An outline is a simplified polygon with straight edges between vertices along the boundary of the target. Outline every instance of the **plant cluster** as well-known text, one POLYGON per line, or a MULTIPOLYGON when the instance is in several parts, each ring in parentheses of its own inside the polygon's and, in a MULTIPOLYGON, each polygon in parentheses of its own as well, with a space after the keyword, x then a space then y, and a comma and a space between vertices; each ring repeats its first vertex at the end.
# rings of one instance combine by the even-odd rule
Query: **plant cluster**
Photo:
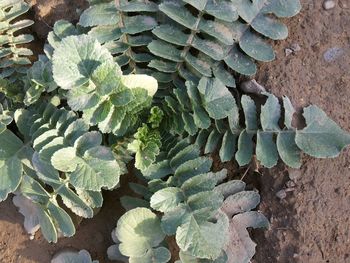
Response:
MULTIPOLYGON (((3 0, 0 5, 0 201, 13 194, 21 212, 28 216, 26 205, 30 205, 31 215, 48 242, 56 242, 60 236, 70 237, 75 234, 74 216, 91 219, 103 203, 103 190, 113 190, 120 187, 120 176, 128 173, 127 165, 133 161, 138 182, 128 184, 135 194, 122 197, 120 201, 127 212, 120 218, 112 235, 115 244, 108 249, 109 259, 135 263, 142 262, 166 263, 172 259, 179 263, 214 263, 249 262, 254 255, 256 244, 251 240, 247 228, 268 228, 268 221, 256 208, 261 200, 256 190, 247 190, 244 181, 229 179, 228 171, 213 169, 212 155, 218 154, 221 162, 235 161, 240 167, 249 164, 255 155, 261 166, 269 168, 275 166, 280 158, 287 166, 300 168, 302 152, 318 158, 336 157, 350 142, 350 135, 344 131, 317 106, 303 108, 305 127, 300 130, 293 126, 294 108, 287 96, 280 100, 272 94, 265 93, 266 100, 260 107, 251 96, 241 94, 236 88, 236 76, 256 74, 256 61, 270 61, 274 59, 274 52, 267 39, 279 40, 287 37, 288 29, 277 19, 296 15, 301 7, 299 1, 293 0, 195 0, 115 0, 89 0, 91 6, 82 13, 77 26, 63 20, 56 22, 47 39, 43 53, 33 65, 27 57, 33 53, 21 45, 33 40, 30 35, 18 35, 17 31, 32 24, 30 20, 17 20, 30 7, 21 0, 3 0), (169 244, 175 244, 179 255, 170 254, 169 244)), ((86 251, 75 253, 67 252, 56 256, 52 262, 94 262, 86 251)))

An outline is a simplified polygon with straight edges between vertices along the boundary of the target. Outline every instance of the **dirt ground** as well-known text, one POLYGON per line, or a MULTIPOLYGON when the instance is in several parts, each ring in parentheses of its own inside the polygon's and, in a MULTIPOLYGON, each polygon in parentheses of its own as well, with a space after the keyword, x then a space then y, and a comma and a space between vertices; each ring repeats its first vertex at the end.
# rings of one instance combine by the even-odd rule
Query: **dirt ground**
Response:
MULTIPOLYGON (((255 187, 259 188, 262 198, 260 209, 270 219, 271 227, 266 231, 253 231, 254 240, 258 243, 257 253, 254 259, 254 263, 350 263, 350 149, 346 149, 337 159, 318 160, 304 156, 302 169, 294 171, 281 165, 271 170, 263 170, 262 175, 250 174, 245 179, 255 182, 255 187), (291 189, 281 201, 275 194, 286 188, 291 189)), ((286 20, 290 33, 289 39, 274 44, 277 58, 274 62, 261 65, 256 80, 277 96, 287 95, 298 109, 309 104, 315 104, 320 107, 345 130, 350 131, 350 0, 336 1, 336 8, 327 11, 323 9, 321 0, 302 0, 303 8, 302 12, 294 18, 286 20), (300 50, 287 56, 284 50, 294 45, 300 45, 300 50)), ((106 249, 112 242, 110 234, 122 212, 117 198, 124 194, 119 190, 105 195, 105 205, 94 219, 84 220, 77 230, 77 234, 73 238, 62 239, 55 245, 48 244, 39 233, 32 242, 22 228, 23 218, 17 211, 10 200, 0 203, 0 263, 48 263, 54 253, 67 246, 76 249, 88 249, 93 257, 101 262, 109 262, 106 257, 106 249)), ((76 9, 80 10, 86 6, 85 1, 53 0, 32 0, 34 14, 42 23, 34 29, 38 37, 43 38, 56 19, 65 18, 73 21, 77 19, 76 9)))
MULTIPOLYGON (((271 222, 271 229, 263 234, 258 234, 258 251, 255 262, 345 263, 350 263, 350 150, 348 149, 337 158, 321 160, 308 157, 304 159, 301 171, 292 171, 282 167, 265 172, 261 179, 261 187, 262 202, 260 208, 269 218, 271 222), (295 191, 287 193, 287 197, 281 202, 276 196, 276 192, 283 188, 285 183, 289 180, 289 172, 292 177, 297 177, 295 191)), ((350 131, 350 9, 341 8, 346 2, 350 8, 350 1, 338 2, 335 8, 327 11, 322 8, 322 0, 304 0, 302 12, 297 16, 287 23, 290 30, 290 35, 288 39, 275 45, 278 60, 260 67, 257 80, 277 96, 288 95, 295 106, 302 107, 313 103, 320 107, 345 130, 350 131), (297 43, 301 48, 299 52, 286 56, 285 49, 297 43), (329 58, 331 48, 336 51, 334 57, 329 58)))

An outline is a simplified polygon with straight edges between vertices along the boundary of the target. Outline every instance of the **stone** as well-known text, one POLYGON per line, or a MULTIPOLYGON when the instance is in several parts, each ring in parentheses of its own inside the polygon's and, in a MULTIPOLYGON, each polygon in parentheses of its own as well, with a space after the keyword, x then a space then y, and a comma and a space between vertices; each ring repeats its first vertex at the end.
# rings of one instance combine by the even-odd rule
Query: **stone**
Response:
POLYGON ((331 0, 325 0, 323 3, 323 7, 325 10, 329 10, 334 8, 336 4, 335 5, 335 1, 331 0))
POLYGON ((326 62, 331 62, 335 61, 342 56, 345 52, 343 48, 337 47, 333 47, 331 48, 330 48, 325 52, 323 56, 326 62))
POLYGON ((294 188, 296 185, 294 181, 290 180, 291 181, 286 182, 286 186, 289 188, 294 188))
POLYGON ((293 50, 289 48, 286 48, 285 51, 285 55, 288 56, 292 54, 293 52, 293 50))
POLYGON ((297 43, 293 43, 290 48, 293 52, 297 52, 301 50, 301 48, 299 44, 297 43))
POLYGON ((285 199, 287 195, 287 192, 283 189, 281 190, 276 193, 276 197, 277 197, 281 200, 285 199))
POLYGON ((288 169, 288 171, 289 179, 295 182, 299 180, 301 178, 302 174, 300 170, 298 169, 293 169, 292 168, 288 169))

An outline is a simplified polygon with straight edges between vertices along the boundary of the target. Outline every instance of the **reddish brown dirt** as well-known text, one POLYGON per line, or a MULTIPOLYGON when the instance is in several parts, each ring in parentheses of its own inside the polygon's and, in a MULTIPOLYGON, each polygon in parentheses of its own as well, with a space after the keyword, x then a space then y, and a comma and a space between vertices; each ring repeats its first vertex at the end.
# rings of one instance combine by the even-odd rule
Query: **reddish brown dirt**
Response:
MULTIPOLYGON (((117 219, 126 211, 120 206, 119 198, 130 193, 129 187, 124 187, 116 191, 104 193, 104 200, 105 204, 96 216, 92 219, 83 220, 77 228, 76 235, 72 238, 60 238, 57 244, 49 244, 43 237, 40 232, 37 232, 34 240, 30 240, 23 227, 23 216, 20 214, 12 203, 12 196, 4 202, 0 203, 0 263, 46 263, 50 262, 53 255, 62 250, 68 249, 77 250, 85 249, 89 251, 93 259, 98 259, 101 263, 110 262, 107 257, 107 248, 113 244, 111 233, 116 226, 117 219)), ((132 177, 129 175, 123 175, 121 179, 121 185, 126 186, 132 177)))
POLYGON ((33 26, 34 30, 38 37, 42 39, 46 39, 48 32, 52 30, 52 27, 57 20, 64 19, 71 22, 78 22, 81 11, 87 8, 88 4, 86 0, 24 0, 29 3, 30 3, 35 14, 35 23, 33 26))
MULTIPOLYGON (((302 169, 298 171, 286 169, 282 164, 271 170, 263 170, 261 176, 255 173, 247 176, 245 180, 253 182, 261 192, 262 200, 260 208, 272 222, 268 231, 254 231, 253 235, 258 245, 257 253, 254 259, 254 263, 295 263, 350 263, 350 150, 346 149, 338 158, 329 160, 318 160, 304 156, 302 169), (278 191, 284 188, 290 174, 298 177, 294 191, 287 193, 287 197, 281 201, 275 196, 278 191)), ((334 9, 325 11, 320 0, 302 0, 303 10, 298 16, 285 21, 290 29, 290 35, 288 39, 275 44, 277 59, 273 62, 261 65, 256 79, 270 91, 278 96, 287 95, 298 109, 309 104, 315 104, 320 107, 345 130, 350 131, 349 105, 350 88, 350 9, 341 8, 339 1, 334 9), (343 54, 331 62, 325 62, 323 55, 328 49, 334 47, 343 48, 343 54), (299 44, 301 48, 299 52, 286 56, 284 50, 295 43, 299 44)), ((10 200, 0 203, 0 263, 44 263, 49 262, 54 253, 65 247, 89 250, 94 258, 104 262, 109 262, 106 258, 106 249, 112 242, 109 234, 115 226, 117 219, 123 212, 119 204, 118 198, 125 193, 118 191, 105 194, 105 205, 94 219, 84 220, 77 230, 77 234, 72 238, 60 239, 57 245, 49 245, 38 233, 34 241, 30 241, 22 228, 23 217, 18 213, 10 200)), ((56 19, 64 18, 75 22, 78 16, 75 10, 86 6, 84 1, 54 0, 32 0, 37 20, 42 21, 34 29, 39 37, 44 37, 56 19)), ((341 0, 350 6, 349 0, 341 0)))
MULTIPOLYGON (((261 194, 263 199, 260 209, 272 220, 271 229, 262 234, 258 235, 258 251, 255 262, 259 262, 346 263, 350 262, 350 150, 348 149, 335 159, 319 160, 305 157, 300 174, 300 179, 296 181, 296 190, 288 193, 287 198, 280 202, 275 195, 283 187, 288 178, 288 170, 282 167, 265 172, 261 178, 261 194)), ((321 108, 345 130, 350 131, 350 73, 350 9, 341 8, 338 1, 334 9, 326 11, 322 8, 322 0, 304 0, 301 14, 289 21, 290 35, 287 40, 276 44, 277 60, 272 63, 266 64, 260 67, 257 80, 278 96, 287 95, 298 108, 311 104, 316 104, 321 108), (332 62, 326 62, 323 56, 328 49, 334 47, 343 48, 343 54, 332 62), (300 44, 301 51, 286 57, 284 50, 294 43, 300 44)), ((349 6, 350 1, 342 1, 349 6)))

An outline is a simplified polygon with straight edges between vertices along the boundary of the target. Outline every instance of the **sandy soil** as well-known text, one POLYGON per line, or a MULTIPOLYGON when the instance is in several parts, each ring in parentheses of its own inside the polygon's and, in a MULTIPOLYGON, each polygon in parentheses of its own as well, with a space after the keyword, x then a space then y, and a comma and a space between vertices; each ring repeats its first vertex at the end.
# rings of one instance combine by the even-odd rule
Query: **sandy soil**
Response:
MULTIPOLYGON (((260 208, 271 221, 271 228, 266 231, 254 231, 253 235, 258 245, 254 263, 291 263, 295 262, 306 263, 350 263, 350 150, 348 149, 337 158, 329 160, 320 160, 304 157, 302 170, 290 170, 281 165, 271 170, 263 170, 261 176, 255 173, 247 175, 246 180, 252 182, 261 191, 262 201, 260 208), (294 182, 293 191, 287 193, 287 197, 281 200, 275 196, 277 192, 291 185, 290 176, 294 182)), ((350 131, 349 105, 350 90, 350 9, 344 8, 344 2, 350 4, 349 0, 339 1, 334 9, 325 11, 320 0, 302 0, 303 10, 298 16, 286 21, 290 29, 290 36, 287 40, 275 44, 277 59, 273 62, 261 65, 256 79, 269 90, 278 96, 287 95, 298 108, 314 103, 320 107, 344 129, 350 131), (285 49, 297 43, 302 49, 286 57, 285 49), (325 61, 324 54, 331 48, 338 50, 329 62, 325 61)), ((106 249, 112 242, 110 234, 122 212, 117 198, 125 193, 119 191, 105 194, 105 205, 94 219, 84 220, 77 230, 77 235, 69 239, 60 239, 56 245, 48 244, 39 233, 32 242, 22 228, 23 219, 9 200, 0 204, 0 263, 35 263, 48 263, 54 253, 65 247, 89 250, 94 258, 104 262, 109 262, 106 258, 106 249)), ((39 38, 44 38, 55 20, 65 18, 71 21, 76 21, 78 16, 75 10, 84 8, 87 4, 82 1, 56 0, 31 0, 34 5, 33 11, 37 19, 44 22, 34 28, 39 38)))
MULTIPOLYGON (((319 160, 311 158, 304 158, 302 169, 298 172, 289 170, 282 167, 265 172, 260 180, 262 185, 261 192, 263 200, 260 209, 268 216, 272 223, 270 230, 258 236, 258 250, 255 262, 349 263, 350 259, 350 149, 348 149, 335 159, 319 160), (289 178, 288 173, 298 177, 295 191, 287 193, 287 198, 281 201, 274 195, 284 187, 289 178)), ((288 39, 275 45, 277 53, 277 61, 261 66, 258 75, 257 80, 278 96, 287 95, 296 106, 301 107, 314 103, 320 107, 345 130, 350 131, 350 73, 350 9, 343 9, 338 1, 334 9, 326 11, 322 8, 322 1, 316 0, 304 0, 301 14, 289 21, 290 35, 288 39), (286 56, 285 49, 296 43, 302 48, 299 52, 286 56), (331 48, 343 49, 329 63, 325 60, 331 48)))

